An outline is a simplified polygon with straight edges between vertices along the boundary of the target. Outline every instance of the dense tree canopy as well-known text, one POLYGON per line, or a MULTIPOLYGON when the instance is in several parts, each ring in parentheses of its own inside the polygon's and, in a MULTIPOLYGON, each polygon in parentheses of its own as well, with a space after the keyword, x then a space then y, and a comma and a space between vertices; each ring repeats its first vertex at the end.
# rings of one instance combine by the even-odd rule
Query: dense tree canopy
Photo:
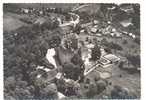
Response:
MULTIPOLYGON (((47 89, 45 88, 40 91, 34 83, 34 82, 30 73, 34 71, 38 65, 41 65, 52 68, 51 67, 48 62, 44 59, 46 55, 47 51, 47 49, 54 47, 59 46, 61 39, 62 30, 59 27, 58 29, 58 25, 55 20, 54 22, 50 23, 46 25, 45 24, 45 28, 42 24, 41 27, 36 25, 24 26, 14 31, 10 32, 4 33, 4 78, 6 79, 5 82, 5 93, 7 94, 6 98, 10 96, 12 96, 15 98, 28 98, 37 95, 31 88, 34 88, 36 92, 37 90, 40 92, 47 91, 47 89), (13 93, 11 94, 10 95, 10 90, 13 93), (23 85, 24 82, 24 87, 23 85)), ((41 94, 47 96, 52 94, 48 94, 45 92, 46 94, 41 94)))

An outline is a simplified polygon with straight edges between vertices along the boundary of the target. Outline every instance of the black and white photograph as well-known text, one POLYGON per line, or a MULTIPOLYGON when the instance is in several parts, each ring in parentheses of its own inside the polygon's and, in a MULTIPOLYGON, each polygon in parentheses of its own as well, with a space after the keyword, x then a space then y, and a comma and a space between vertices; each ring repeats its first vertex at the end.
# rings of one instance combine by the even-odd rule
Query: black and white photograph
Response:
POLYGON ((113 99, 133 99, 140 100, 141 96, 141 27, 140 23, 141 15, 141 5, 138 3, 70 3, 3 3, 3 82, 4 84, 3 88, 4 100, 77 100, 86 99, 95 100, 102 99, 106 100, 113 99))

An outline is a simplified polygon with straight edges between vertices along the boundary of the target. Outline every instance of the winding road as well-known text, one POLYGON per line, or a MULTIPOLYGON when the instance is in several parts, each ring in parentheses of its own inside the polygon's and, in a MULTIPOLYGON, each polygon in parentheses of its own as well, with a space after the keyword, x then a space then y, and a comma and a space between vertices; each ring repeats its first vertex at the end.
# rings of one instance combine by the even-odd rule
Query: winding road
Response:
MULTIPOLYGON (((68 25, 73 25, 75 27, 80 21, 80 16, 78 14, 74 13, 73 12, 78 10, 84 7, 90 6, 88 5, 82 5, 76 8, 74 8, 70 11, 73 11, 69 13, 71 15, 76 17, 76 20, 72 20, 67 23, 62 24, 58 25, 61 27, 70 26, 68 25)), ((73 19, 72 17, 71 19, 73 19)))

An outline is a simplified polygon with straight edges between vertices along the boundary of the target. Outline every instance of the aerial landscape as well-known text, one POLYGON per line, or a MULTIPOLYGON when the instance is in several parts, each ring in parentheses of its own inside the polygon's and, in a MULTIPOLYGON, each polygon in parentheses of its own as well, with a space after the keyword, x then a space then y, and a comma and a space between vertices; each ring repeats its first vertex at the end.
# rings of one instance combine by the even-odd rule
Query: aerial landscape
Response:
POLYGON ((140 48, 141 44, 140 41, 140 4, 134 3, 123 3, 119 4, 109 3, 3 3, 3 53, 4 63, 3 67, 4 71, 4 100, 48 100, 81 99, 141 99, 141 61, 140 48))

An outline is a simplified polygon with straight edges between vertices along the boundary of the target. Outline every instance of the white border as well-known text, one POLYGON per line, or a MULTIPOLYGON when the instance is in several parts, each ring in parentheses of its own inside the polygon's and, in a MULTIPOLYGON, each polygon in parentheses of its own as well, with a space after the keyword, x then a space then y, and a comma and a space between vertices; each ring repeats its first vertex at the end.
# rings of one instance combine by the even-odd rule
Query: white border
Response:
POLYGON ((118 3, 116 4, 123 3, 140 3, 141 9, 141 63, 142 61, 141 66, 142 68, 141 69, 142 73, 141 71, 142 78, 141 76, 141 100, 146 100, 146 77, 145 79, 146 73, 146 44, 145 46, 146 42, 146 4, 145 0, 1 0, 0 3, 0 24, 1 22, 0 27, 1 31, 0 38, 0 49, 1 47, 0 52, 0 83, 1 81, 0 86, 0 100, 3 100, 3 11, 2 7, 3 3, 118 3))
POLYGON ((2 2, 9 3, 137 3, 143 1, 141 0, 2 0, 2 2))
POLYGON ((145 64, 146 66, 146 60, 145 62, 146 58, 146 45, 145 47, 146 41, 146 36, 145 31, 146 33, 146 26, 145 28, 146 24, 146 12, 145 14, 146 10, 145 12, 146 8, 145 2, 146 3, 145 1, 139 3, 141 3, 141 98, 142 100, 146 100, 146 69, 145 64))

